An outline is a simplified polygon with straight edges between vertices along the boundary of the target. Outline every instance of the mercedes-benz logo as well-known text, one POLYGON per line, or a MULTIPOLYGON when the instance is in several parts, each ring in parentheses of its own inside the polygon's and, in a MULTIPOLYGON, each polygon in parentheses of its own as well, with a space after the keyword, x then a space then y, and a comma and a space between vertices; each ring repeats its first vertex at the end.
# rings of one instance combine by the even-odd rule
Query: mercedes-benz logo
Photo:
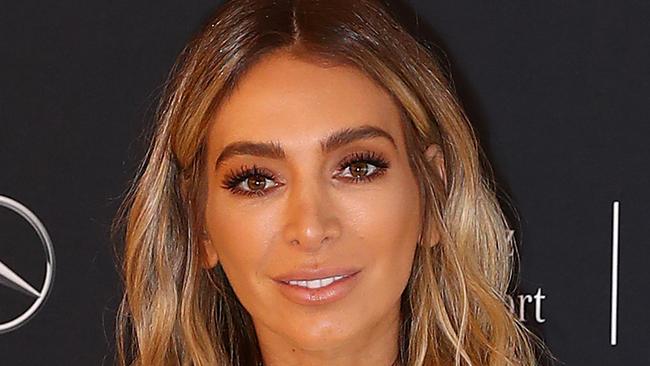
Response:
POLYGON ((49 294, 53 284, 55 269, 55 259, 53 247, 51 240, 44 226, 34 213, 20 203, 10 198, 0 195, 0 206, 7 208, 15 212, 28 222, 37 233, 45 252, 45 276, 41 290, 37 290, 31 285, 11 269, 0 261, 0 284, 24 293, 35 298, 31 306, 14 319, 0 324, 0 334, 9 332, 18 328, 25 324, 34 316, 44 303, 49 294))

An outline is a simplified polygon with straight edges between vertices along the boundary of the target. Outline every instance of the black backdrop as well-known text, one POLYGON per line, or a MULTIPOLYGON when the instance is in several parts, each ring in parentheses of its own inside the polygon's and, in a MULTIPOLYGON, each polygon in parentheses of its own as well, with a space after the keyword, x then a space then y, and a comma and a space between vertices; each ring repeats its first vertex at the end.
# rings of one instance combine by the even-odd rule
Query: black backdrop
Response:
MULTIPOLYGON (((421 18, 423 35, 440 44, 450 59, 458 89, 497 173, 502 197, 509 196, 521 219, 514 232, 521 245, 522 269, 520 290, 513 296, 514 312, 521 313, 528 325, 542 333, 553 353, 567 365, 650 365, 649 262, 650 151, 647 112, 650 101, 650 4, 640 1, 547 1, 541 2, 421 1, 411 2, 421 18), (613 263, 613 201, 620 201, 618 261, 613 263), (613 272, 617 274, 616 310, 612 308, 613 272)), ((10 197, 29 207, 45 225, 55 246, 56 274, 53 288, 42 309, 26 325, 0 336, 0 365, 109 365, 113 357, 113 319, 121 291, 108 235, 111 219, 144 151, 144 132, 166 74, 183 45, 219 2, 209 1, 101 2, 61 0, 53 2, 27 0, 2 3, 0 13, 0 196, 10 197)), ((32 228, 13 211, 0 207, 0 261, 39 290, 44 280, 44 256, 32 228)), ((0 325, 24 312, 35 299, 0 285, 0 325)))

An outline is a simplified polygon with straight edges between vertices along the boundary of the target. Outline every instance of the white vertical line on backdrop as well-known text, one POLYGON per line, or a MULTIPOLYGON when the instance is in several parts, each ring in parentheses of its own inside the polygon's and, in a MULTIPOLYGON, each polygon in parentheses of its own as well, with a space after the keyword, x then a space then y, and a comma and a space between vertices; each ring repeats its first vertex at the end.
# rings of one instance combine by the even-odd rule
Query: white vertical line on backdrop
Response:
POLYGON ((617 343, 617 312, 618 278, 618 265, 619 243, 619 201, 614 201, 613 204, 612 239, 612 259, 611 302, 611 319, 610 340, 610 344, 614 347, 617 343))

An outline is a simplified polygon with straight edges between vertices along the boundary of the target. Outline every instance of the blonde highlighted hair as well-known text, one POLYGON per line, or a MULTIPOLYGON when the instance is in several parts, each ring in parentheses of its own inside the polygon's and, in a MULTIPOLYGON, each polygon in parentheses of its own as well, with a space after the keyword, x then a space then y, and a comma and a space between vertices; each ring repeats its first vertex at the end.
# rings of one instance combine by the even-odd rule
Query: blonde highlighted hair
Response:
POLYGON ((418 178, 424 222, 409 281, 402 297, 399 363, 404 366, 462 365, 483 366, 535 364, 534 346, 538 341, 512 314, 507 304, 507 289, 513 275, 513 243, 509 240, 507 223, 496 199, 490 174, 474 133, 458 101, 450 78, 430 50, 409 34, 380 1, 364 0, 239 0, 226 2, 184 49, 172 71, 156 116, 157 122, 147 157, 117 217, 116 228, 125 223, 124 249, 120 257, 125 288, 117 319, 117 365, 256 365, 262 361, 251 319, 233 292, 220 265, 209 271, 201 266, 204 251, 198 239, 203 224, 204 164, 207 126, 221 102, 230 94, 242 74, 264 55, 280 49, 325 67, 344 64, 359 68, 387 90, 400 108, 410 167, 418 178), (437 173, 423 154, 431 143, 439 144, 445 157, 446 183, 437 173), (431 243, 432 229, 440 233, 440 242, 431 243))

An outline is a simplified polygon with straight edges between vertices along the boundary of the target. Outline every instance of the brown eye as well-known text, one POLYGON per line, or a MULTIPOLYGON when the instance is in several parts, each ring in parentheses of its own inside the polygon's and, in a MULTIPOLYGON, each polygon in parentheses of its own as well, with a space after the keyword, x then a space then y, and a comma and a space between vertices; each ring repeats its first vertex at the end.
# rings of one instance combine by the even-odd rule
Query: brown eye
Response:
POLYGON ((356 162, 349 165, 350 169, 350 174, 351 174, 353 178, 362 178, 366 176, 369 170, 368 166, 369 164, 365 162, 359 161, 361 162, 356 162))
POLYGON ((252 191, 262 190, 265 188, 266 184, 266 177, 259 175, 255 175, 250 177, 247 179, 247 187, 252 191))
POLYGON ((244 166, 238 171, 231 171, 229 175, 227 175, 222 184, 222 188, 229 190, 234 194, 249 196, 262 196, 272 189, 281 185, 280 183, 275 182, 276 178, 272 172, 266 169, 255 166, 251 168, 244 166))
POLYGON ((355 153, 345 158, 339 166, 340 176, 353 183, 369 182, 382 175, 388 170, 390 163, 379 154, 372 152, 362 152, 358 153, 355 153))

